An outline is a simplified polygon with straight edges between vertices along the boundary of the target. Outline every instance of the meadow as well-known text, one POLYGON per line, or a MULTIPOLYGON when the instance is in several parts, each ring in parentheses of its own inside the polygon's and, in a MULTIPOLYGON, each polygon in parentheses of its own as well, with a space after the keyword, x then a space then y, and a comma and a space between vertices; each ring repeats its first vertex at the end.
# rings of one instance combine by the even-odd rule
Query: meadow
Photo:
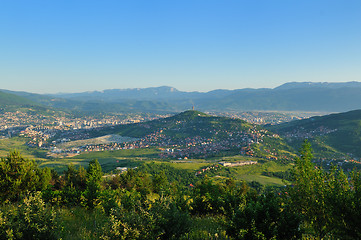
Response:
POLYGON ((164 164, 176 169, 180 169, 195 173, 203 168, 210 166, 219 162, 229 162, 250 161, 248 160, 258 161, 259 164, 234 167, 226 167, 214 173, 208 172, 204 174, 218 182, 222 182, 231 177, 237 181, 258 182, 263 185, 280 186, 286 185, 284 181, 278 177, 266 176, 262 173, 267 172, 276 172, 289 170, 291 166, 290 164, 281 164, 274 162, 256 158, 237 155, 235 156, 217 157, 206 159, 190 159, 186 160, 166 159, 159 158, 158 154, 162 151, 157 148, 127 149, 114 151, 92 152, 83 153, 79 155, 69 158, 46 158, 46 150, 26 146, 27 138, 15 137, 10 139, 4 139, 0 140, 0 156, 4 157, 12 150, 17 150, 26 158, 34 160, 41 168, 46 167, 56 170, 60 175, 67 169, 68 165, 87 167, 90 161, 97 159, 105 173, 109 173, 116 172, 116 167, 123 167, 134 168, 146 163, 164 164))

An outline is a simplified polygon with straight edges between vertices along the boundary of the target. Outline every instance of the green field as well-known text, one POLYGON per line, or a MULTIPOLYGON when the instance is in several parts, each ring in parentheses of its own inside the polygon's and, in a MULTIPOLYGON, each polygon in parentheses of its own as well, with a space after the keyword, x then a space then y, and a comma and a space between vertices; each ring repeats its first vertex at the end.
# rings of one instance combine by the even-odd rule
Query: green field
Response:
POLYGON ((92 145, 107 144, 115 142, 118 143, 133 141, 139 140, 137 138, 125 137, 119 135, 113 134, 115 135, 107 135, 95 138, 88 139, 82 140, 73 141, 59 144, 59 145, 56 146, 59 148, 68 148, 79 147, 87 145, 92 145))
POLYGON ((18 137, 13 137, 15 138, 5 139, 0 139, 0 156, 4 157, 11 151, 15 150, 21 152, 22 156, 26 158, 33 159, 37 161, 46 161, 46 150, 36 149, 38 148, 32 148, 27 146, 26 143, 29 139, 18 137))
POLYGON ((243 180, 249 182, 256 181, 264 185, 274 185, 281 186, 285 185, 281 178, 265 176, 262 174, 265 172, 278 172, 285 171, 291 168, 291 165, 287 165, 279 164, 275 162, 269 161, 269 162, 254 164, 256 165, 251 165, 232 167, 226 167, 222 169, 218 175, 221 177, 230 177, 238 181, 243 180))
POLYGON ((94 152, 84 153, 74 157, 68 158, 53 159, 49 159, 40 163, 40 167, 48 167, 53 168, 60 173, 66 169, 67 165, 71 164, 86 167, 91 160, 97 159, 101 165, 104 172, 109 172, 116 169, 116 167, 134 167, 140 165, 142 162, 155 160, 158 155, 159 150, 154 148, 148 148, 144 149, 130 149, 114 151, 94 152))
POLYGON ((122 157, 137 157, 152 158, 156 158, 160 152, 160 150, 156 148, 144 148, 140 149, 126 149, 115 151, 94 152, 90 152, 81 154, 73 158, 86 159, 95 159, 95 158, 99 159, 103 158, 122 157))
POLYGON ((12 150, 18 150, 26 158, 33 159, 38 163, 40 167, 47 167, 52 168, 61 173, 66 169, 68 165, 72 164, 76 166, 82 166, 86 168, 91 160, 97 159, 101 165, 104 172, 109 172, 113 171, 118 167, 134 167, 139 166, 144 163, 153 162, 160 164, 166 164, 176 169, 180 169, 190 171, 195 173, 201 169, 211 165, 222 161, 233 162, 253 160, 260 161, 255 165, 251 165, 235 167, 226 167, 215 174, 207 174, 216 181, 223 181, 227 178, 231 177, 238 181, 244 180, 249 182, 256 181, 264 185, 284 185, 281 179, 274 177, 268 177, 261 174, 266 171, 271 172, 284 171, 290 168, 290 165, 283 165, 273 162, 264 162, 263 160, 242 156, 235 156, 205 159, 191 159, 182 161, 174 160, 167 160, 159 159, 158 155, 161 151, 156 148, 134 149, 121 150, 117 151, 94 152, 84 153, 74 157, 68 158, 58 158, 50 159, 46 158, 46 151, 36 148, 31 148, 25 145, 28 139, 16 137, 17 138, 5 139, 0 140, 0 156, 4 157, 12 150))
POLYGON ((212 163, 213 162, 202 159, 192 159, 186 162, 174 161, 167 163, 169 166, 179 169, 192 170, 194 171, 201 168, 211 165, 212 163))
MULTIPOLYGON (((282 186, 288 183, 277 177, 271 177, 262 175, 265 172, 280 172, 289 170, 292 166, 291 164, 287 165, 281 164, 275 162, 269 161, 267 162, 259 161, 259 163, 254 165, 250 165, 231 167, 222 167, 218 170, 213 172, 205 172, 205 174, 217 182, 223 182, 228 178, 232 178, 238 181, 245 181, 249 182, 256 181, 264 185, 282 186)), ((193 171, 194 173, 201 169, 219 162, 224 161, 235 162, 249 160, 258 160, 253 158, 240 156, 233 156, 224 158, 208 160, 200 159, 191 159, 186 162, 170 161, 171 162, 159 161, 152 161, 158 164, 166 164, 177 169, 193 171)))

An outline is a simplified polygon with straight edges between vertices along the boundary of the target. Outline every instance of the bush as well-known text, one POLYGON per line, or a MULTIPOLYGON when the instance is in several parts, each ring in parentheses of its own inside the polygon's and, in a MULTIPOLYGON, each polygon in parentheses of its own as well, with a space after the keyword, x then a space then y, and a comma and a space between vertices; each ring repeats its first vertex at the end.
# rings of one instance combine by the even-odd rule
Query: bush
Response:
POLYGON ((21 195, 28 191, 39 191, 45 189, 49 183, 51 177, 50 170, 46 168, 44 169, 39 169, 35 162, 24 158, 18 152, 14 151, 10 152, 6 158, 0 158, 0 200, 5 201, 18 201, 21 195))
POLYGON ((189 231, 191 220, 189 213, 179 210, 175 203, 168 200, 161 200, 163 199, 142 205, 138 205, 132 209, 116 208, 111 210, 109 225, 101 239, 142 239, 146 240, 157 239, 179 239, 184 234, 189 231))
POLYGON ((234 213, 228 223, 228 228, 227 230, 228 234, 236 239, 300 239, 301 235, 300 228, 301 220, 300 216, 284 205, 280 196, 276 196, 273 192, 268 192, 255 198, 257 199, 249 199, 245 205, 241 205, 234 213))
POLYGON ((1 239, 22 239, 26 240, 43 239, 45 240, 50 239, 56 239, 54 232, 56 225, 55 219, 56 215, 52 208, 47 207, 41 197, 41 192, 36 192, 32 194, 27 194, 17 206, 13 206, 9 205, 4 207, 0 212, 0 235, 1 239))

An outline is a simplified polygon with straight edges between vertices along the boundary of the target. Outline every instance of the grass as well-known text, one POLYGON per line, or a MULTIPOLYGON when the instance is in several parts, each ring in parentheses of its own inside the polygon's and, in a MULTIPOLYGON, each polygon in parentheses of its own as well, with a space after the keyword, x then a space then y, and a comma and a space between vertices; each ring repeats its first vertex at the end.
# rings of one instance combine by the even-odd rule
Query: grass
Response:
POLYGON ((67 167, 70 164, 87 168, 88 164, 91 160, 97 159, 102 167, 103 172, 109 172, 116 169, 116 167, 134 167, 139 165, 145 161, 154 161, 158 155, 159 150, 155 148, 148 148, 144 149, 130 149, 114 151, 94 152, 84 153, 74 157, 68 158, 41 159, 39 163, 40 167, 45 167, 54 168, 57 172, 62 173, 67 167))
POLYGON ((61 221, 59 224, 60 229, 57 229, 57 234, 60 239, 67 239, 71 240, 80 239, 99 239, 103 232, 108 220, 108 216, 107 216, 102 212, 97 209, 93 211, 84 211, 84 209, 79 207, 69 208, 71 209, 64 208, 57 210, 61 221), (78 220, 81 219, 81 221, 78 220))
MULTIPOLYGON (((72 164, 76 166, 81 166, 87 169, 89 162, 94 159, 92 158, 86 159, 68 158, 65 158, 61 159, 57 159, 44 161, 40 163, 40 167, 47 167, 55 169, 57 172, 61 173, 66 169, 68 165, 72 164)), ((98 160, 102 168, 103 172, 109 172, 116 169, 118 167, 133 167, 138 166, 142 162, 144 161, 137 158, 99 158, 98 160)))
POLYGON ((207 166, 211 165, 211 163, 206 161, 207 160, 201 159, 192 159, 187 162, 181 162, 173 161, 169 163, 166 163, 172 167, 179 169, 190 170, 194 170, 194 171, 207 166))
MULTIPOLYGON (((100 239, 100 236, 109 234, 109 216, 106 215, 101 211, 97 209, 90 211, 85 210, 79 207, 69 208, 70 209, 65 208, 57 209, 58 223, 58 227, 55 231, 55 235, 60 239, 67 239, 71 240, 80 239, 100 239)), ((202 217, 194 216, 191 220, 192 224, 189 232, 183 235, 180 239, 183 240, 192 239, 196 240, 207 239, 230 239, 227 236, 224 224, 225 220, 223 216, 206 216, 202 217)))
POLYGON ((254 160, 252 161, 257 160, 259 159, 257 159, 252 157, 237 155, 233 156, 222 157, 221 159, 218 160, 221 161, 232 162, 245 161, 254 160))
MULTIPOLYGON (((86 169, 90 160, 97 158, 104 172, 110 172, 116 169, 116 167, 135 167, 147 162, 154 162, 158 164, 166 164, 177 169, 187 170, 196 172, 197 170, 221 161, 236 161, 255 160, 254 158, 239 156, 227 157, 219 159, 213 159, 210 161, 203 159, 191 159, 187 161, 177 161, 161 160, 161 159, 145 157, 154 152, 154 150, 148 149, 148 151, 136 149, 134 150, 125 150, 110 152, 101 152, 85 154, 72 158, 66 158, 43 162, 41 166, 53 168, 59 172, 63 172, 69 164, 80 165, 86 169), (132 156, 133 153, 136 156, 132 156)), ((272 172, 285 171, 289 169, 292 165, 284 165, 269 161, 268 162, 236 167, 223 167, 214 173, 205 173, 216 181, 221 182, 228 178, 232 178, 238 181, 248 181, 246 182, 257 181, 264 185, 273 185, 282 186, 286 184, 279 178, 266 176, 262 175, 263 172, 272 172)))
POLYGON ((29 139, 18 137, 12 137, 14 138, 6 139, 0 139, 0 156, 4 157, 8 155, 9 152, 14 150, 19 151, 22 155, 23 157, 37 161, 46 161, 46 151, 41 149, 28 147, 26 144, 28 140, 29 139))
POLYGON ((287 184, 282 180, 282 179, 274 177, 270 177, 261 175, 241 175, 239 178, 242 180, 249 182, 255 181, 267 186, 282 186, 287 184))
POLYGON ((249 165, 233 167, 223 167, 212 175, 213 179, 218 182, 222 182, 228 178, 232 178, 238 181, 245 181, 249 182, 256 181, 264 185, 281 186, 285 185, 281 178, 265 176, 262 174, 265 172, 274 172, 285 171, 292 167, 289 165, 285 165, 279 164, 275 162, 269 161, 269 162, 254 164, 256 165, 249 165))
POLYGON ((51 168, 55 170, 59 173, 63 173, 64 170, 66 170, 68 165, 72 164, 76 166, 82 166, 86 169, 90 160, 76 159, 53 159, 55 160, 50 160, 44 161, 39 164, 40 167, 46 167, 51 168))
POLYGON ((244 180, 248 182, 256 181, 264 185, 275 185, 282 186, 286 184, 282 181, 282 179, 275 177, 271 177, 262 175, 263 172, 274 172, 285 171, 291 168, 291 165, 283 165, 275 163, 270 161, 263 164, 250 165, 239 167, 235 167, 232 169, 233 173, 232 176, 237 180, 244 180))
MULTIPOLYGON (((276 172, 285 171, 289 170, 292 166, 291 164, 287 165, 281 164, 271 161, 266 162, 260 161, 258 164, 233 167, 222 167, 217 171, 213 172, 205 173, 210 177, 216 182, 224 182, 228 178, 232 178, 238 181, 245 181, 249 182, 256 181, 264 185, 281 186, 285 185, 282 179, 275 177, 264 176, 263 173, 266 172, 276 172)), ((240 156, 234 156, 230 157, 224 157, 220 159, 213 159, 212 161, 208 161, 203 159, 192 159, 187 162, 174 162, 164 163, 178 169, 184 169, 194 171, 194 172, 206 166, 216 163, 220 161, 227 161, 232 162, 250 160, 260 160, 255 158, 240 156)))
POLYGON ((115 151, 94 152, 90 152, 81 154, 73 158, 86 159, 94 159, 107 158, 128 157, 141 157, 152 158, 156 158, 160 152, 160 150, 156 148, 144 148, 140 149, 126 149, 115 151))
POLYGON ((124 137, 117 135, 107 135, 105 136, 82 140, 73 141, 64 143, 58 145, 59 148, 69 148, 78 147, 86 145, 90 145, 107 144, 114 142, 120 143, 122 142, 126 142, 138 140, 137 138, 124 137))

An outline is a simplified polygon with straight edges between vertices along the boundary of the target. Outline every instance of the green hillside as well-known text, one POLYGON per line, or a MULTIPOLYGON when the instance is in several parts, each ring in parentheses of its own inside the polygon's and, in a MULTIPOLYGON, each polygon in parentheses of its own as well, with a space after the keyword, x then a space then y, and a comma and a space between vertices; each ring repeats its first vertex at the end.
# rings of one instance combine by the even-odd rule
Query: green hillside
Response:
POLYGON ((23 97, 18 96, 13 94, 2 92, 0 90, 0 107, 3 108, 13 108, 18 107, 33 106, 38 105, 33 102, 23 97))
POLYGON ((113 127, 108 127, 94 130, 91 134, 95 137, 110 134, 117 134, 130 137, 140 138, 141 146, 147 145, 158 147, 168 147, 184 151, 189 149, 188 153, 183 156, 204 157, 208 157, 212 155, 202 153, 211 151, 217 156, 244 154, 250 156, 264 157, 268 159, 291 159, 293 149, 281 138, 261 126, 252 124, 242 120, 223 117, 212 116, 198 111, 186 111, 172 117, 134 124, 124 125, 120 125, 113 127))
POLYGON ((298 143, 302 139, 308 138, 313 143, 315 152, 320 156, 340 156, 346 153, 351 156, 361 157, 361 110, 357 110, 348 112, 318 117, 313 117, 308 119, 291 122, 269 127, 270 130, 278 132, 283 136, 289 139, 294 143, 298 143))
POLYGON ((13 94, 0 91, 0 110, 9 111, 19 111, 28 112, 36 114, 46 114, 48 113, 50 109, 46 107, 39 103, 33 101, 25 97, 13 94))
MULTIPOLYGON (((147 122, 124 125, 119 125, 115 127, 110 127, 98 129, 96 133, 100 135, 115 133, 125 136, 134 137, 143 137, 158 130, 163 130, 163 133, 170 136, 182 138, 202 135, 205 137, 210 137, 214 135, 210 130, 221 129, 233 130, 234 129, 249 129, 254 126, 242 120, 220 117, 216 117, 197 111, 186 111, 168 118, 160 119, 147 122)), ((218 136, 222 137, 223 135, 218 136)))

